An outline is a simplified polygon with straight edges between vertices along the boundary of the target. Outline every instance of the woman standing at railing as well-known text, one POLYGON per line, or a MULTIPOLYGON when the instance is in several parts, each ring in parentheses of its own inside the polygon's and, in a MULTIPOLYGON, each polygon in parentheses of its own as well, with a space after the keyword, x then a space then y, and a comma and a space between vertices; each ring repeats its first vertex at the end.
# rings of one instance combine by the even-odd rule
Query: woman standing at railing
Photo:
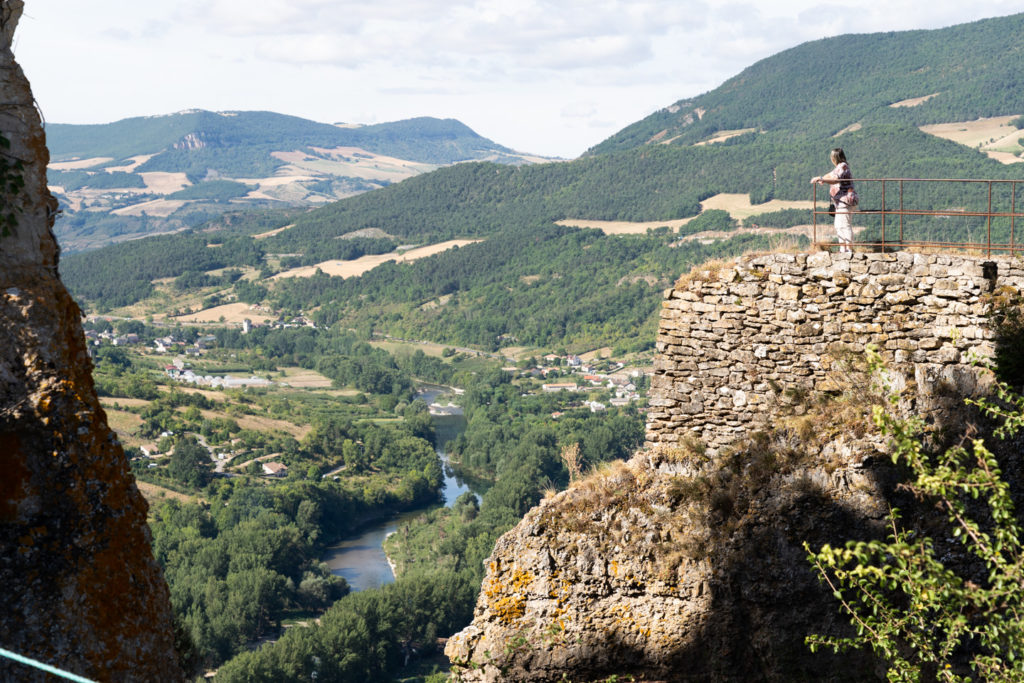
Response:
POLYGON ((851 171, 842 148, 834 148, 830 153, 830 162, 834 165, 834 169, 823 176, 819 176, 811 179, 812 184, 829 184, 830 201, 834 208, 835 216, 835 228, 840 247, 840 252, 852 252, 851 247, 853 236, 851 213, 856 210, 859 200, 853 185, 851 171))

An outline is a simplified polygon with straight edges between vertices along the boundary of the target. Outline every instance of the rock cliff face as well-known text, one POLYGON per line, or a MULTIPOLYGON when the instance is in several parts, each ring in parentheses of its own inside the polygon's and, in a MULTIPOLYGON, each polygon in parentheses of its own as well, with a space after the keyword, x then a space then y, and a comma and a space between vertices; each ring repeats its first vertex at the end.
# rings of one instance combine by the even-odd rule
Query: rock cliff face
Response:
POLYGON ((598 681, 614 674, 659 681, 879 681, 877 663, 861 654, 811 654, 803 640, 809 633, 840 634, 850 628, 806 561, 805 540, 812 547, 884 534, 880 526, 889 505, 896 504, 914 520, 915 501, 904 499, 880 439, 869 425, 870 406, 880 399, 863 369, 861 351, 871 342, 890 363, 890 380, 903 397, 903 408, 947 418, 963 404, 953 394, 978 390, 984 378, 968 364, 968 355, 992 353, 991 335, 985 327, 983 294, 997 284, 1024 284, 1024 274, 1014 262, 939 256, 771 254, 698 269, 680 281, 664 300, 646 448, 626 462, 599 472, 542 503, 499 540, 489 563, 472 624, 450 640, 446 650, 464 681, 598 681))
MULTIPOLYGON (((19 0, 0 0, 0 134, 10 145, 0 142, 0 349, 0 615, 0 646, 95 680, 183 680, 174 646, 174 632, 168 590, 150 549, 145 504, 133 481, 124 453, 109 428, 95 393, 78 309, 57 277, 58 248, 51 231, 56 204, 46 188, 47 149, 28 83, 11 54, 11 40, 23 3, 19 0)), ((40 672, 0 658, 0 680, 44 680, 40 672)))

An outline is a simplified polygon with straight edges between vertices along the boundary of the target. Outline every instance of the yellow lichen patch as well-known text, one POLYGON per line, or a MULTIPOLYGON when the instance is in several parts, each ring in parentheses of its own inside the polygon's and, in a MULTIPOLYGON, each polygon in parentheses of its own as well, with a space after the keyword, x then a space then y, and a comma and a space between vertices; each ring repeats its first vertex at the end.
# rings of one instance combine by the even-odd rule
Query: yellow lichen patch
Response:
POLYGON ((508 625, 525 615, 526 597, 526 592, 533 580, 532 574, 524 570, 516 569, 512 572, 511 580, 507 583, 502 582, 501 578, 494 572, 496 565, 491 563, 492 574, 485 579, 482 592, 491 611, 502 624, 508 625))

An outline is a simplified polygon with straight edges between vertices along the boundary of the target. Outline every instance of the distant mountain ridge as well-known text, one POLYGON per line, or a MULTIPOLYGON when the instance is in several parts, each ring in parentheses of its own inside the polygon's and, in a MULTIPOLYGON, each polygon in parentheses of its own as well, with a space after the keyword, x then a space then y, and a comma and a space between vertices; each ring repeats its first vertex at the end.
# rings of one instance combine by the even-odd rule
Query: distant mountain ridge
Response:
POLYGON ((229 209, 250 208, 309 207, 381 187, 453 163, 484 160, 507 164, 525 164, 545 159, 516 152, 483 137, 457 120, 425 117, 365 126, 321 123, 272 112, 190 110, 168 115, 130 118, 107 124, 49 124, 46 129, 51 156, 49 184, 61 203, 65 217, 56 228, 65 250, 78 251, 125 239, 197 225, 229 209))
POLYGON ((442 165, 462 161, 488 159, 522 160, 525 156, 483 137, 458 120, 426 117, 362 126, 352 126, 321 123, 293 116, 263 111, 226 111, 186 110, 175 114, 129 118, 106 124, 47 124, 46 132, 53 162, 109 156, 119 161, 137 155, 158 155, 146 163, 155 168, 166 166, 158 161, 161 153, 175 149, 194 149, 236 146, 269 147, 286 150, 292 147, 359 147, 369 152, 429 164, 442 165))

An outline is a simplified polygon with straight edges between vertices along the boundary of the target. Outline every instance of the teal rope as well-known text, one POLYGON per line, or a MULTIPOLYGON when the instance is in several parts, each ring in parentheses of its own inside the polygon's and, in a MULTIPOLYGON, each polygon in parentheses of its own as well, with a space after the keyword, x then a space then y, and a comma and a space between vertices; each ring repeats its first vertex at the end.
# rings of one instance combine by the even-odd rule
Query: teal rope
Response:
POLYGON ((0 648, 0 656, 8 658, 25 665, 36 668, 55 675, 79 683, 95 683, 95 681, 73 674, 63 671, 54 667, 38 661, 10 651, 0 648))

